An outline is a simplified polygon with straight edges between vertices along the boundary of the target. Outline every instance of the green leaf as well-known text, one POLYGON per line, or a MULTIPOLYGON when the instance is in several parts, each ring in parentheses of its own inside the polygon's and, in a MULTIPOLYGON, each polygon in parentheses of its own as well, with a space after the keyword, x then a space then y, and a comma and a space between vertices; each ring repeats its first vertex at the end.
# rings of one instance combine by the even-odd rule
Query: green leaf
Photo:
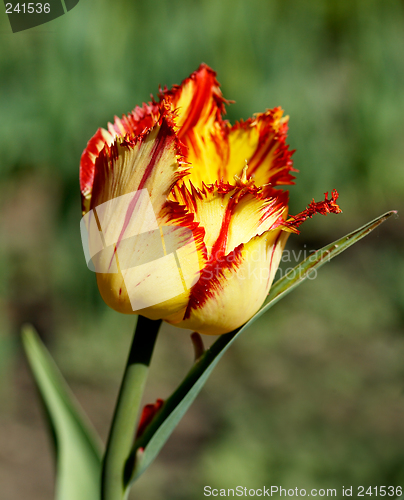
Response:
POLYGON ((28 360, 47 413, 55 443, 57 464, 55 500, 100 500, 100 482, 102 453, 100 442, 48 352, 31 326, 25 326, 23 330, 23 343, 28 360))
POLYGON ((398 213, 395 211, 391 211, 382 215, 358 229, 313 253, 288 273, 282 278, 272 285, 268 296, 260 310, 243 326, 248 326, 274 305, 281 299, 302 283, 310 274, 318 269, 374 230, 374 229, 393 215, 398 213))
POLYGON ((133 450, 127 464, 127 484, 137 479, 153 461, 178 423, 189 407, 203 386, 213 369, 225 352, 239 335, 245 331, 253 322, 270 308, 279 300, 303 282, 314 271, 361 239, 396 212, 392 211, 381 216, 349 234, 312 254, 273 285, 263 306, 246 324, 234 331, 221 336, 217 340, 194 365, 182 383, 164 404, 153 420, 139 439, 135 442, 133 450))

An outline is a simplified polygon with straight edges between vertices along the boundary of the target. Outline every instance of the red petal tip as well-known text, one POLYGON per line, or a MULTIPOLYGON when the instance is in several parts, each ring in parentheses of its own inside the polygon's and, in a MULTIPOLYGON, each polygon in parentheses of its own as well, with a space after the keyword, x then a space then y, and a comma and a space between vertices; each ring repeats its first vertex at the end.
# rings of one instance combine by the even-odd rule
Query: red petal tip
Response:
POLYGON ((290 229, 295 232, 298 232, 297 229, 303 222, 317 213, 322 215, 326 215, 329 213, 333 213, 337 214, 342 212, 342 211, 336 202, 339 196, 339 195, 336 189, 334 189, 331 194, 331 198, 328 200, 328 192, 325 193, 325 200, 320 202, 315 202, 313 198, 313 200, 305 210, 298 214, 289 218, 285 223, 286 228, 290 229))

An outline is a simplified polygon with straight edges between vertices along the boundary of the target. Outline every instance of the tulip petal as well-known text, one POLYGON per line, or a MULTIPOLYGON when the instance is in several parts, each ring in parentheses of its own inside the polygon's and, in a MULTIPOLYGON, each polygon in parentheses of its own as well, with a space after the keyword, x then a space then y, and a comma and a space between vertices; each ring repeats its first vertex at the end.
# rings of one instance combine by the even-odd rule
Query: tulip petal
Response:
MULTIPOLYGON (((168 316, 182 319, 189 299, 190 290, 198 280, 200 275, 199 255, 190 229, 178 226, 165 226, 151 232, 139 234, 131 238, 123 239, 114 254, 119 272, 97 273, 97 281, 100 292, 105 302, 114 309, 120 312, 131 314, 140 314, 151 319, 156 319, 168 316)), ((107 260, 111 255, 106 254, 107 260)))
POLYGON ((80 185, 82 197, 82 206, 83 214, 87 212, 90 208, 92 190, 93 186, 95 169, 95 161, 105 146, 111 146, 117 137, 123 138, 128 134, 134 136, 143 134, 152 128, 157 122, 160 116, 160 108, 158 104, 153 101, 140 107, 138 106, 127 116, 122 116, 122 120, 115 116, 114 124, 108 123, 108 131, 100 127, 95 135, 89 140, 86 148, 82 153, 80 165, 80 185))
POLYGON ((267 232, 252 239, 247 243, 241 245, 225 257, 208 264, 203 271, 197 284, 193 287, 188 307, 183 320, 175 325, 183 328, 192 329, 200 333, 215 335, 226 333, 240 326, 259 310, 267 295, 278 267, 285 244, 289 234, 280 230, 267 232))
POLYGON ((249 184, 241 183, 235 186, 230 184, 217 182, 208 186, 204 184, 202 189, 196 189, 191 182, 190 189, 185 185, 174 187, 172 193, 177 202, 186 206, 188 211, 194 215, 194 219, 205 231, 204 241, 207 252, 207 259, 211 261, 228 254, 242 243, 246 243, 254 237, 261 234, 270 229, 283 223, 287 212, 287 193, 278 192, 276 197, 266 198, 262 189, 249 184))
POLYGON ((293 177, 290 172, 295 171, 291 157, 294 151, 289 150, 286 141, 288 126, 288 117, 283 117, 283 110, 279 107, 258 115, 246 121, 237 123, 231 128, 228 135, 229 145, 229 160, 226 168, 228 179, 232 179, 234 175, 240 175, 246 161, 248 165, 247 175, 253 178, 256 185, 270 184, 272 186, 293 184, 293 177))
POLYGON ((206 184, 214 182, 224 176, 223 168, 227 162, 228 149, 227 132, 222 116, 225 112, 224 104, 228 102, 223 97, 218 83, 216 79, 216 73, 203 63, 196 71, 179 86, 174 86, 172 90, 165 90, 162 94, 161 98, 171 103, 171 110, 176 112, 176 128, 179 138, 188 147, 187 160, 192 165, 189 178, 196 186, 202 187, 202 180, 206 184))
POLYGON ((121 119, 115 116, 114 124, 108 123, 108 130, 114 137, 119 136, 124 137, 128 134, 132 136, 135 136, 143 134, 154 127, 160 117, 161 113, 159 104, 154 101, 147 103, 143 103, 142 107, 136 106, 132 112, 127 115, 123 115, 121 119))
POLYGON ((170 189, 186 172, 182 159, 182 148, 173 129, 171 115, 168 111, 151 130, 138 136, 127 134, 125 138, 117 137, 112 145, 104 147, 95 162, 90 209, 95 215, 105 243, 104 250, 93 259, 97 273, 97 280, 100 292, 106 303, 119 312, 142 314, 152 319, 175 313, 185 308, 191 287, 199 276, 199 257, 194 244, 180 249, 177 257, 164 251, 163 241, 158 233, 156 238, 146 231, 156 230, 157 225, 161 227, 168 215, 165 207, 170 189), (146 194, 149 205, 143 201, 146 194))
POLYGON ((148 191, 154 211, 157 217, 166 201, 171 188, 186 172, 182 160, 182 149, 169 121, 164 117, 150 131, 140 136, 122 138, 118 136, 110 147, 105 146, 99 155, 95 162, 94 180, 92 189, 91 208, 96 207, 115 198, 145 189, 148 191))
POLYGON ((106 145, 109 146, 113 143, 114 137, 107 131, 105 129, 99 128, 94 136, 89 140, 86 148, 82 153, 80 165, 80 186, 82 197, 82 207, 83 215, 89 211, 92 189, 94 178, 94 167, 96 158, 106 145))

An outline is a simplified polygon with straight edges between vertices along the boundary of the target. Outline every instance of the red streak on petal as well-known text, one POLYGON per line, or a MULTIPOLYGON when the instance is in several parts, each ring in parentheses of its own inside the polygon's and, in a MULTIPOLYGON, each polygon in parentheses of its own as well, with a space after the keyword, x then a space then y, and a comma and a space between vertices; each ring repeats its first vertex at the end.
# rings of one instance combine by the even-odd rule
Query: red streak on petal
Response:
POLYGON ((86 148, 82 153, 80 165, 80 188, 83 195, 91 191, 94 178, 95 160, 106 144, 106 136, 108 137, 109 133, 99 128, 94 136, 89 140, 86 148))
POLYGON ((249 175, 253 174, 263 162, 277 143, 277 139, 276 136, 273 136, 266 146, 265 142, 260 138, 258 146, 256 150, 251 158, 248 163, 249 165, 249 175))
POLYGON ((205 67, 194 74, 196 82, 195 85, 196 90, 191 103, 189 107, 190 111, 183 124, 179 132, 180 139, 186 135, 198 122, 205 106, 208 103, 211 96, 211 91, 212 87, 215 83, 215 75, 209 71, 205 67))
POLYGON ((112 255, 109 267, 111 266, 119 245, 122 240, 137 205, 140 195, 140 191, 144 186, 151 174, 162 154, 165 148, 169 147, 174 138, 174 133, 165 120, 164 119, 153 147, 151 158, 146 168, 137 190, 129 204, 128 210, 125 215, 125 219, 122 228, 115 246, 113 255, 112 255))
POLYGON ((166 201, 166 203, 161 213, 162 221, 167 217, 168 224, 170 225, 186 227, 192 230, 194 241, 199 255, 201 255, 204 262, 208 261, 206 246, 204 242, 205 233, 205 229, 199 225, 199 222, 194 222, 194 214, 188 212, 187 208, 175 201, 166 201))
POLYGON ((221 257, 225 254, 229 228, 230 223, 234 208, 237 204, 239 198, 235 196, 230 198, 225 210, 219 235, 212 247, 210 260, 215 260, 221 257))
POLYGON ((197 142, 196 139, 194 130, 190 130, 186 138, 188 143, 189 143, 196 157, 200 157, 201 155, 201 151, 197 142))
POLYGON ((209 261, 201 273, 201 275, 197 283, 192 288, 186 312, 185 311, 184 320, 189 318, 193 309, 197 309, 203 307, 207 300, 215 296, 224 287, 225 271, 231 269, 236 270, 240 265, 242 261, 242 250, 244 246, 242 243, 226 256, 223 256, 213 261, 209 261))
POLYGON ((109 124, 118 136, 122 137, 128 134, 135 136, 139 135, 151 129, 156 123, 160 115, 160 105, 153 100, 147 104, 143 103, 142 107, 136 106, 134 110, 127 115, 123 115, 122 118, 115 117, 114 124, 109 124))
MULTIPOLYGON (((137 106, 130 114, 121 116, 122 118, 115 117, 114 124, 108 123, 108 131, 99 129, 89 142, 81 157, 80 170, 80 186, 82 194, 82 203, 84 212, 88 211, 90 202, 84 199, 91 194, 94 187, 95 173, 97 169, 96 162, 103 154, 116 160, 118 153, 116 145, 107 146, 118 139, 124 145, 132 145, 143 139, 146 135, 156 124, 164 116, 172 126, 172 114, 167 103, 163 102, 158 103, 153 100, 150 102, 142 105, 142 107, 137 106)), ((180 155, 185 156, 185 148, 178 139, 177 144, 180 155)))
POLYGON ((293 166, 292 156, 295 150, 289 150, 286 142, 288 127, 287 119, 279 123, 279 118, 282 113, 282 109, 277 107, 262 113, 258 114, 253 118, 243 121, 238 122, 230 129, 235 130, 242 129, 247 130, 252 127, 259 129, 259 137, 256 149, 250 158, 247 158, 249 167, 248 174, 251 175, 258 170, 261 165, 266 164, 267 182, 273 186, 284 184, 289 185, 293 184, 294 176, 289 173, 298 171, 293 166))
POLYGON ((222 114, 225 114, 225 104, 232 102, 223 98, 219 84, 216 79, 216 73, 206 64, 202 63, 199 68, 181 83, 181 85, 174 85, 170 91, 165 87, 163 91, 160 91, 160 102, 166 101, 172 103, 173 107, 176 108, 185 87, 192 93, 191 101, 187 106, 186 111, 187 115, 178 133, 180 138, 184 138, 198 123, 203 114, 204 119, 213 115, 215 116, 215 121, 223 124, 222 114))
POLYGON ((157 162, 160 158, 163 152, 163 150, 169 147, 171 142, 174 140, 174 133, 165 119, 162 124, 155 143, 151 159, 139 184, 138 190, 142 190, 146 182, 154 168, 157 162))

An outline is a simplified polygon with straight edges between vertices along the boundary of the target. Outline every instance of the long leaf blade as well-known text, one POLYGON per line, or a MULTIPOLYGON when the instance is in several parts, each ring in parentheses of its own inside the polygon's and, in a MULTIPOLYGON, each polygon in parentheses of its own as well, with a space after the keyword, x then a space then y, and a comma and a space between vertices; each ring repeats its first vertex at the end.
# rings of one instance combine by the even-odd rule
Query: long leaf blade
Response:
POLYGON ((271 288, 267 298, 261 308, 256 314, 245 326, 250 324, 257 319, 282 298, 303 282, 309 276, 311 272, 315 271, 367 235, 393 215, 398 213, 395 211, 390 211, 380 216, 356 230, 315 252, 304 260, 297 266, 276 282, 271 288))
POLYGON ((270 308, 279 300, 303 282, 313 272, 367 235, 396 212, 392 211, 386 213, 347 235, 315 252, 274 284, 263 306, 245 325, 234 331, 221 336, 204 354, 194 365, 180 386, 164 404, 142 436, 135 442, 133 450, 127 464, 128 475, 127 480, 128 485, 139 477, 153 461, 203 386, 212 371, 225 352, 239 335, 247 329, 253 322, 270 308))
POLYGON ((100 500, 100 480, 102 455, 100 442, 48 352, 31 326, 25 326, 22 335, 24 348, 33 374, 48 416, 56 447, 57 471, 55 500, 100 500))

